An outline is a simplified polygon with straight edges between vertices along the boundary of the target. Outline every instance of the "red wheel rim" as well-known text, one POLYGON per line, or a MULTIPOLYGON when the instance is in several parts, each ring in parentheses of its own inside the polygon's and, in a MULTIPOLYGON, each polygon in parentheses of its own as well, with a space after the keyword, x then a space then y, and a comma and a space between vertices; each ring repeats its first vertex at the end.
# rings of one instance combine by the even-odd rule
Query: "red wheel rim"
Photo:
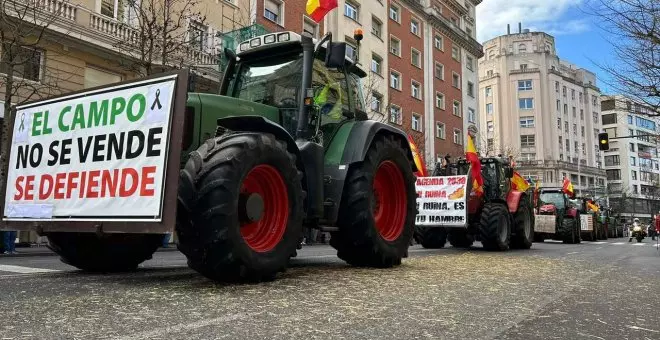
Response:
POLYGON ((281 240, 286 229, 289 213, 289 202, 287 189, 284 181, 281 175, 273 166, 267 165, 258 165, 251 170, 246 176, 242 185, 241 193, 246 194, 259 194, 263 200, 263 213, 258 221, 250 223, 241 223, 240 228, 241 235, 250 248, 257 252, 267 252, 273 249, 281 240))
POLYGON ((373 213, 377 229, 382 237, 387 241, 392 241, 398 238, 403 232, 407 209, 407 195, 402 172, 394 162, 388 160, 381 163, 375 175, 373 186, 375 204, 373 213))

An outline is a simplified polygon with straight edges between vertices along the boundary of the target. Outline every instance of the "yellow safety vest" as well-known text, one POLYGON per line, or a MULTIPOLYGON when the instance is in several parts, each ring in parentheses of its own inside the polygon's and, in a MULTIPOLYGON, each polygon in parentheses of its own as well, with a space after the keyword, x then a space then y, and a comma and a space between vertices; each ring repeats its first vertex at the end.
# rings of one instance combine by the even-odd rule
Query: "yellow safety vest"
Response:
POLYGON ((327 102, 328 91, 329 92, 331 88, 337 91, 338 95, 337 101, 331 110, 328 114, 331 118, 336 119, 340 119, 342 112, 342 102, 343 104, 342 96, 342 92, 340 86, 336 83, 331 84, 326 84, 319 94, 315 96, 314 101, 315 105, 321 106, 327 102))

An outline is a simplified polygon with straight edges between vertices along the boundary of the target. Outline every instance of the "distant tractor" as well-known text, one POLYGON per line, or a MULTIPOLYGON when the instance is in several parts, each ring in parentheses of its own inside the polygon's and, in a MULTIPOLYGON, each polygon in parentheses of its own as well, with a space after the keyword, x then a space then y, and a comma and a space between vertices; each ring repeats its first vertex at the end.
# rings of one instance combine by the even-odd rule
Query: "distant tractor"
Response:
POLYGON ((546 239, 560 240, 568 244, 581 243, 581 217, 578 208, 570 200, 568 196, 561 187, 540 187, 535 209, 535 215, 536 221, 534 239, 537 242, 542 242, 546 239))
POLYGON ((577 198, 570 201, 577 207, 580 214, 581 222, 581 238, 588 241, 603 240, 608 238, 607 231, 607 227, 604 220, 601 219, 602 213, 600 212, 595 212, 589 209, 588 204, 591 200, 587 198, 577 198))
POLYGON ((529 192, 521 192, 512 189, 511 180, 514 171, 507 159, 494 157, 480 158, 484 183, 484 195, 476 195, 472 190, 473 179, 470 173, 470 162, 461 158, 456 164, 449 164, 445 167, 437 166, 432 177, 417 178, 417 191, 423 193, 418 202, 420 213, 417 218, 417 237, 424 248, 443 248, 447 240, 453 247, 468 248, 476 241, 480 241, 486 250, 504 251, 511 248, 528 249, 532 246, 535 225, 531 196, 529 192), (445 197, 433 198, 425 198, 431 190, 425 190, 425 184, 430 184, 429 188, 446 186, 451 189, 447 191, 445 197), (464 183, 459 187, 451 186, 451 181, 464 183), (437 213, 432 212, 434 205, 439 207, 437 213), (466 205, 463 209, 458 207, 466 205))

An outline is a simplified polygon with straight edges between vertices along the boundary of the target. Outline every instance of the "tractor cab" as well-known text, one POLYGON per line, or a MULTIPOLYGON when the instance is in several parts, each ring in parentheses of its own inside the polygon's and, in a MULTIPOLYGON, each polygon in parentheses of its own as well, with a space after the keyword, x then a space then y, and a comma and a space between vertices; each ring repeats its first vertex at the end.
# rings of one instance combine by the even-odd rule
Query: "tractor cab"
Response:
MULTIPOLYGON (((485 198, 489 200, 505 198, 510 189, 511 185, 510 180, 513 176, 513 169, 510 163, 507 159, 499 157, 486 157, 480 159, 481 165, 481 174, 483 178, 485 198)), ((447 165, 447 170, 458 175, 465 175, 470 173, 470 163, 465 159, 461 158, 454 164, 447 165)))
POLYGON ((537 207, 539 214, 563 215, 563 211, 564 211, 571 206, 571 204, 568 198, 561 188, 542 188, 540 190, 538 202, 537 207))

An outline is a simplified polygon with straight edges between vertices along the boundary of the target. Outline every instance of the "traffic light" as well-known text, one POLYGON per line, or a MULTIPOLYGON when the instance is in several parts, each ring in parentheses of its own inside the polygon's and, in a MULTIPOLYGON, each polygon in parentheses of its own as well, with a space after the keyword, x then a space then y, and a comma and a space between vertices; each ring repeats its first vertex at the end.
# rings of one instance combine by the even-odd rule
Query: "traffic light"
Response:
POLYGON ((609 150, 609 139, 608 134, 607 132, 603 132, 598 134, 599 144, 599 150, 609 150))

